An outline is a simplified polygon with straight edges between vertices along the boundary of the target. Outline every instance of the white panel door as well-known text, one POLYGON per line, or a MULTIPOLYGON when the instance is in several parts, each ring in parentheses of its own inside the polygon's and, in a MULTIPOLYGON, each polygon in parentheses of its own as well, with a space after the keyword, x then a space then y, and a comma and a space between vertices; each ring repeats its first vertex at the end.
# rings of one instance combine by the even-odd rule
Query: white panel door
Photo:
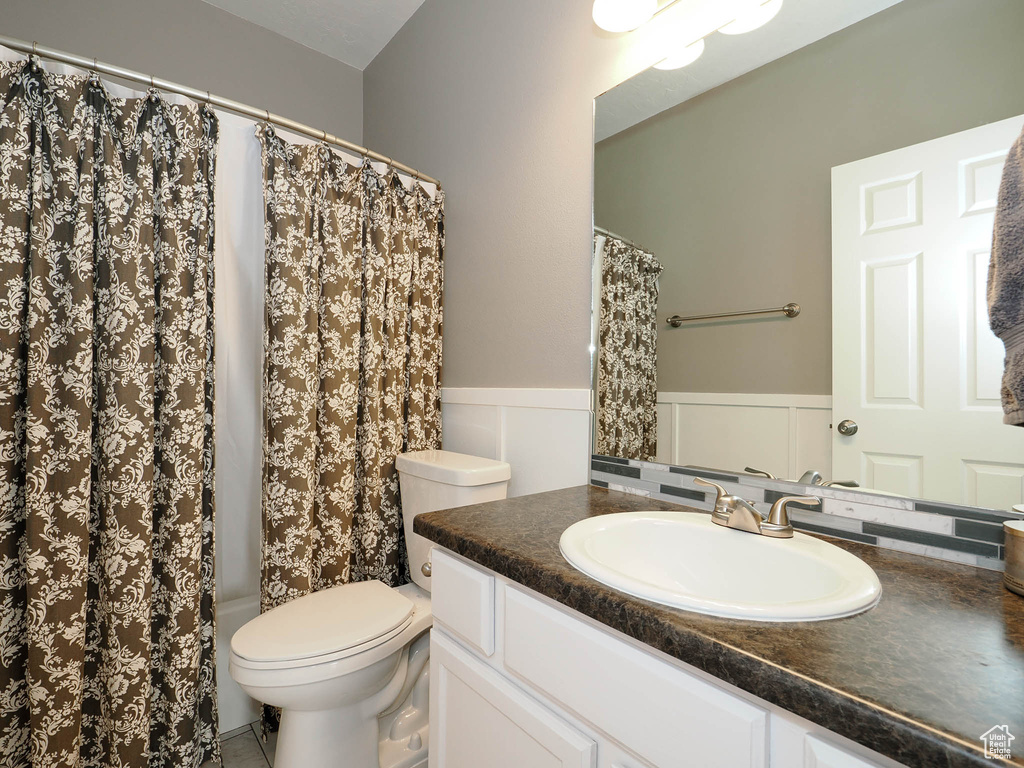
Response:
POLYGON ((594 768, 597 752, 596 743, 518 689, 495 672, 482 664, 436 628, 432 631, 430 665, 430 768, 594 768))
POLYGON ((1024 502, 1024 430, 1003 425, 999 398, 1003 356, 1001 343, 989 330, 985 295, 994 211, 1003 162, 1024 121, 1023 115, 832 169, 833 280, 833 478, 858 480, 865 487, 949 502, 1000 508, 1024 502), (839 434, 839 423, 848 419, 859 425, 855 436, 839 434))

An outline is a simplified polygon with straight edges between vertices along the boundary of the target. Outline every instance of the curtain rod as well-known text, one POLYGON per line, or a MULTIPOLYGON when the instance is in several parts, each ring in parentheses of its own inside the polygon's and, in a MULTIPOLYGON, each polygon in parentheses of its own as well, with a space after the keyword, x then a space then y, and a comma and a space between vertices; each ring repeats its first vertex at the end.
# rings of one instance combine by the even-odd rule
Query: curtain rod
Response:
POLYGON ((595 225, 593 228, 596 233, 604 235, 607 237, 612 237, 647 253, 652 253, 650 250, 638 244, 631 240, 604 228, 595 225))
POLYGON ((289 130, 345 149, 351 152, 388 165, 422 181, 442 187, 439 181, 391 158, 323 131, 279 115, 204 91, 87 58, 13 38, 0 35, 0 45, 27 54, 71 65, 83 69, 139 83, 164 91, 182 95, 196 102, 210 104, 246 116, 280 126, 289 130))

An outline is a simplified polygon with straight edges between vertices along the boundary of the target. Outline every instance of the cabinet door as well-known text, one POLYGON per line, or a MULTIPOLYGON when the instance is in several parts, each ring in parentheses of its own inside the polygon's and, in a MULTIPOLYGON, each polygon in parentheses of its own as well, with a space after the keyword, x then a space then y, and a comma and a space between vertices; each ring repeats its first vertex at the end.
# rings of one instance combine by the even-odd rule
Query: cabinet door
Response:
POLYGON ((872 762, 832 745, 813 736, 808 735, 805 740, 804 761, 805 768, 880 768, 878 763, 872 762))
POLYGON ((865 748, 854 745, 849 750, 829 742, 830 738, 839 738, 817 729, 822 735, 816 735, 811 729, 816 727, 796 716, 773 714, 771 720, 772 743, 771 748, 771 768, 901 768, 899 763, 877 753, 869 753, 865 748))
POLYGON ((435 626, 443 626, 450 633, 486 657, 494 653, 494 602, 495 582, 493 576, 454 557, 439 548, 434 548, 432 552, 432 584, 431 605, 435 626))
POLYGON ((628 753, 616 743, 610 741, 606 742, 599 741, 598 768, 654 768, 649 764, 628 753))
POLYGON ((593 768, 596 761, 596 743, 584 735, 470 655, 442 632, 435 629, 432 633, 430 666, 430 768, 571 768, 593 768))

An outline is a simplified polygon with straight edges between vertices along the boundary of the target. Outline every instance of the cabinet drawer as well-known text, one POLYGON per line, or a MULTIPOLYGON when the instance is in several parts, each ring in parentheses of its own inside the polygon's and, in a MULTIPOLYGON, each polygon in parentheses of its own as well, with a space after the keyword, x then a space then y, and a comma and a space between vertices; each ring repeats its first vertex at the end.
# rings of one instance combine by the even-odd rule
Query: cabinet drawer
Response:
POLYGON ((446 638, 443 632, 433 632, 431 641, 430 768, 594 768, 597 750, 595 742, 574 728, 446 638))
POLYGON ((658 768, 764 768, 767 762, 767 712, 727 692, 623 642, 516 589, 508 588, 505 594, 504 664, 508 671, 567 708, 658 768))
POLYGON ((431 555, 432 578, 431 595, 432 612, 435 622, 443 626, 452 634, 486 656, 492 655, 494 651, 494 596, 495 586, 493 577, 435 547, 431 555))

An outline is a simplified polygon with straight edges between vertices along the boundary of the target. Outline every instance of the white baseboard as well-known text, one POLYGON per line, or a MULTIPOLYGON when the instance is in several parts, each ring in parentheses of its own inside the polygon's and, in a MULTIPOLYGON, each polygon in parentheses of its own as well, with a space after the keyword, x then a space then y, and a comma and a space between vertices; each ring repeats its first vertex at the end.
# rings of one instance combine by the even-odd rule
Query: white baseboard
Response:
POLYGON ((589 464, 591 433, 590 389, 480 388, 442 388, 443 447, 448 450, 507 461, 513 469, 508 495, 519 496, 589 483, 589 464))

